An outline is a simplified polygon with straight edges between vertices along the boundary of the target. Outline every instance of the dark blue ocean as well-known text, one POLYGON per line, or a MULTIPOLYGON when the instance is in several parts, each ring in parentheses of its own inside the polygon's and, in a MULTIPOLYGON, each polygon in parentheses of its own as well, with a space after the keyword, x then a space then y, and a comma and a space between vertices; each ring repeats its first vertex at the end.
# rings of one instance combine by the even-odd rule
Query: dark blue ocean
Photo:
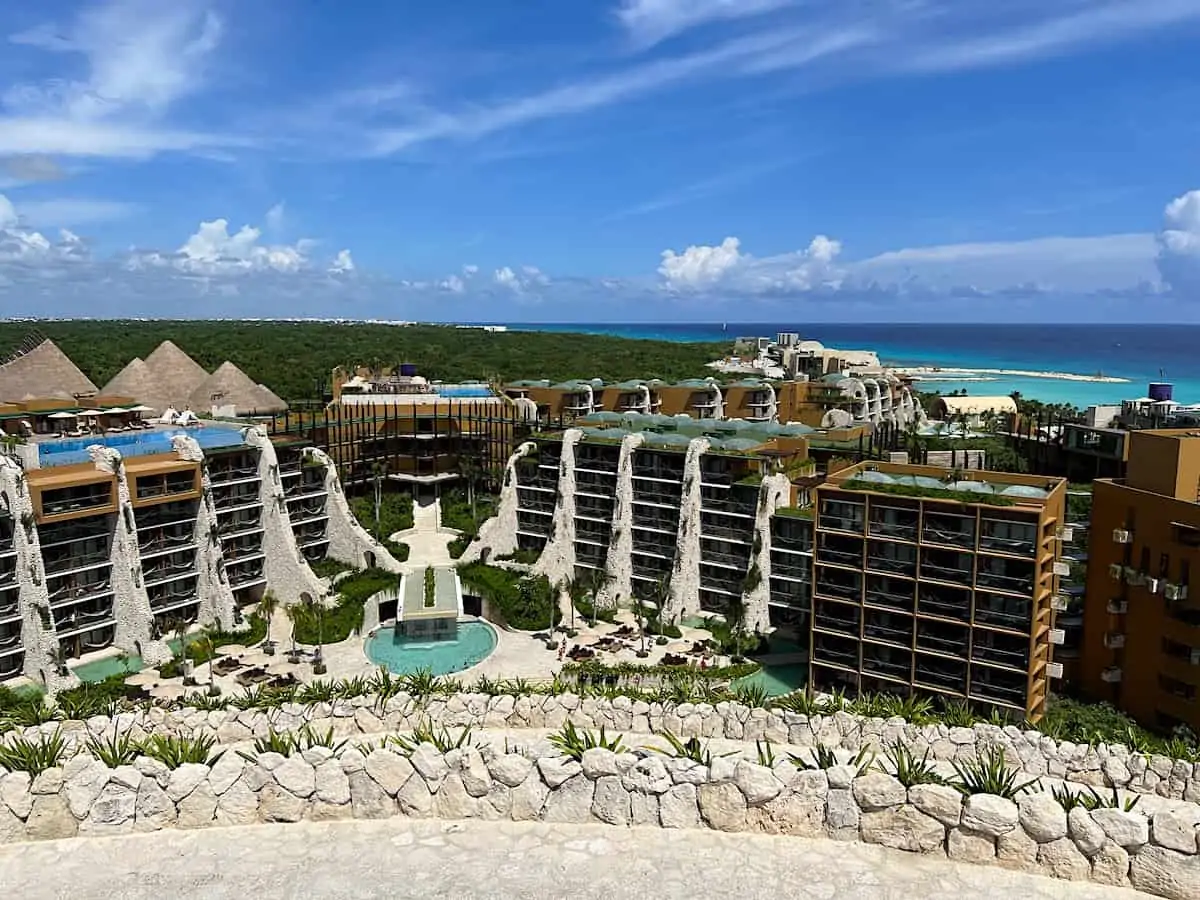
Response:
POLYGON ((929 389, 949 390, 963 388, 971 395, 997 395, 1020 391, 1024 396, 1050 402, 1068 402, 1081 406, 1146 396, 1148 382, 1162 380, 1174 383, 1177 402, 1200 403, 1200 325, 1012 325, 862 324, 732 323, 696 324, 593 324, 579 323, 511 324, 508 329, 607 334, 625 337, 677 341, 715 341, 753 335, 773 336, 779 332, 793 332, 835 348, 876 350, 884 363, 905 366, 936 366, 968 371, 925 376, 921 382, 929 389), (1053 377, 1053 373, 1126 379, 1120 383, 1089 381, 1053 377))

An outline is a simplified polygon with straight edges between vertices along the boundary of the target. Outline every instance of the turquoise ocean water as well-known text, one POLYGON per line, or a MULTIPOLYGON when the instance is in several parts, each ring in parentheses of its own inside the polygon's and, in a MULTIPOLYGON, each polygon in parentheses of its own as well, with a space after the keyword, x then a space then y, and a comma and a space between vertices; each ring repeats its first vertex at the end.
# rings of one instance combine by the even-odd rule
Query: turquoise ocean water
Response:
POLYGON ((835 348, 876 350, 884 363, 906 366, 933 366, 972 370, 968 373, 923 377, 923 387, 948 391, 963 388, 975 396, 1008 394, 1014 391, 1047 402, 1068 402, 1080 407, 1146 396, 1148 382, 1162 380, 1175 384, 1175 400, 1184 403, 1200 403, 1200 325, 1011 325, 864 324, 730 323, 673 324, 547 323, 509 325, 510 330, 578 332, 675 341, 720 341, 742 335, 773 335, 792 331, 835 348), (1104 383, 1015 373, 1062 373, 1127 379, 1120 383, 1104 383))

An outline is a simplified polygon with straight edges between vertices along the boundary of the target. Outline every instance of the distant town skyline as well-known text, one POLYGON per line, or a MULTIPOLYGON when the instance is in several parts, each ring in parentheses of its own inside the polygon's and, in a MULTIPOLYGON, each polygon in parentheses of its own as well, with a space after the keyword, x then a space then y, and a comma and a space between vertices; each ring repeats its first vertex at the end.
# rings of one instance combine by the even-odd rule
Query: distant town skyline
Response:
POLYGON ((221 0, 51 0, 0 12, 0 316, 323 317, 514 322, 676 321, 1200 321, 1200 133, 1189 115, 1200 93, 1193 57, 1200 30, 1200 0, 845 0, 582 0, 578 3, 357 6, 221 0))

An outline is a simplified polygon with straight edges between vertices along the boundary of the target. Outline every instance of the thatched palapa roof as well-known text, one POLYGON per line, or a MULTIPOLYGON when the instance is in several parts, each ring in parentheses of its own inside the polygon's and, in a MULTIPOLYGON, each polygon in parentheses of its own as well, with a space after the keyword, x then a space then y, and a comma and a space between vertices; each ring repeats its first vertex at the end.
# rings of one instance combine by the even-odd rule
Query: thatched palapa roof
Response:
POLYGON ((145 365, 149 370, 156 387, 155 402, 146 401, 146 405, 183 408, 196 390, 210 376, 201 366, 170 340, 165 340, 145 359, 145 365))
POLYGON ((195 409, 206 410, 216 407, 235 407, 237 415, 269 414, 286 410, 288 405, 274 394, 256 383, 230 361, 226 361, 189 395, 189 403, 195 409))
POLYGON ((140 358, 134 358, 112 379, 105 386, 102 393, 128 396, 134 398, 141 404, 151 407, 157 413, 162 413, 170 404, 169 392, 159 384, 149 366, 140 358))
POLYGON ((97 388, 54 342, 47 339, 38 344, 34 348, 14 357, 0 366, 0 400, 19 401, 28 399, 55 398, 72 399, 78 395, 91 395, 97 393, 97 388))

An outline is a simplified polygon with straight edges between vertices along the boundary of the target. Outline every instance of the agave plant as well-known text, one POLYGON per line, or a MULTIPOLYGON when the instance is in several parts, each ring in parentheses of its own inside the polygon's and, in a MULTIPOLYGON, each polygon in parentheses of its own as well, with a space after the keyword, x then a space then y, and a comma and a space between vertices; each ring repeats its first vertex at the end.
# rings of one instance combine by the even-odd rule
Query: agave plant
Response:
POLYGON ((318 679, 300 688, 297 694, 298 701, 305 704, 328 703, 341 698, 338 684, 331 680, 318 679))
POLYGON ((21 728, 41 725, 60 720, 62 716, 61 711, 44 703, 42 697, 32 697, 15 704, 4 712, 4 717, 11 727, 17 727, 21 728))
POLYGON ((971 727, 975 721, 975 717, 966 701, 957 699, 946 699, 942 703, 939 717, 944 724, 953 727, 971 727))
POLYGON ((772 705, 776 708, 807 716, 817 715, 823 712, 823 702, 804 690, 800 690, 783 696, 774 698, 772 705))
POLYGON ((758 764, 765 767, 774 768, 776 761, 776 757, 772 743, 768 740, 756 740, 756 745, 758 764))
POLYGON ((471 741, 472 726, 461 729, 457 738, 453 737, 448 728, 434 729, 431 721, 427 719, 419 723, 410 735, 390 735, 385 740, 385 746, 389 744, 395 746, 402 754, 411 756, 421 744, 432 744, 439 753, 445 753, 451 750, 482 746, 482 743, 471 741))
POLYGON ((210 695, 206 692, 194 692, 180 698, 180 706, 192 708, 203 711, 217 711, 222 710, 234 703, 233 699, 216 695, 210 695))
POLYGON ((171 769, 176 769, 185 764, 192 763, 211 765, 215 764, 222 754, 211 754, 217 740, 214 736, 201 734, 194 737, 167 735, 153 735, 143 747, 143 754, 157 760, 171 769))
MULTIPOLYGON (((702 742, 694 736, 684 741, 668 729, 657 733, 669 744, 667 749, 649 745, 645 749, 675 758, 687 759, 705 766, 710 766, 714 757, 707 742, 702 742)), ((718 754, 718 758, 734 755, 737 751, 723 754, 718 754)))
MULTIPOLYGON (((789 754, 790 760, 798 768, 809 770, 827 770, 840 764, 835 751, 831 748, 821 745, 817 745, 811 749, 809 758, 805 758, 802 754, 789 754)), ((865 775, 875 761, 875 754, 867 747, 862 747, 848 764, 855 768, 857 776, 865 775)))
POLYGON ((437 679, 433 674, 431 669, 425 668, 402 676, 404 690, 418 702, 423 702, 432 696, 437 690, 437 679))
POLYGON ((603 725, 598 734, 590 731, 577 729, 574 723, 568 720, 559 731, 548 737, 549 742, 565 756, 580 762, 586 750, 599 748, 609 750, 615 753, 623 751, 623 737, 618 735, 608 739, 603 725))
POLYGON ((733 692, 734 699, 740 704, 754 708, 765 708, 769 705, 770 697, 765 686, 753 683, 736 687, 733 692))
POLYGON ((920 784, 946 784, 946 779, 938 773, 929 758, 930 751, 926 749, 921 757, 917 758, 914 752, 901 742, 895 741, 885 751, 885 756, 888 766, 878 765, 880 770, 891 774, 907 788, 920 784))
POLYGON ((273 727, 268 729, 267 733, 257 738, 254 742, 252 750, 239 750, 238 755, 250 762, 255 762, 260 755, 267 753, 275 753, 285 756, 289 756, 300 750, 298 735, 292 732, 278 732, 273 727))
POLYGON ((1089 811, 1100 809, 1116 809, 1131 813, 1140 800, 1140 795, 1132 794, 1122 799, 1117 788, 1113 787, 1110 795, 1102 795, 1093 788, 1079 795, 1080 803, 1089 811))
POLYGON ((50 735, 41 734, 32 739, 16 736, 0 743, 0 768, 15 771, 27 772, 31 777, 35 777, 48 769, 59 766, 68 756, 66 742, 58 728, 50 735))
POLYGON ((118 733, 115 724, 111 734, 101 738, 93 736, 88 739, 86 746, 88 753, 111 769, 124 765, 132 765, 143 752, 142 742, 133 737, 129 731, 118 733))
POLYGON ((1039 783, 1038 778, 1019 783, 1019 772, 1008 767, 1003 751, 993 746, 985 753, 976 755, 975 759, 952 763, 959 782, 953 786, 966 796, 978 794, 991 794, 1014 800, 1023 794, 1030 791, 1039 783))

